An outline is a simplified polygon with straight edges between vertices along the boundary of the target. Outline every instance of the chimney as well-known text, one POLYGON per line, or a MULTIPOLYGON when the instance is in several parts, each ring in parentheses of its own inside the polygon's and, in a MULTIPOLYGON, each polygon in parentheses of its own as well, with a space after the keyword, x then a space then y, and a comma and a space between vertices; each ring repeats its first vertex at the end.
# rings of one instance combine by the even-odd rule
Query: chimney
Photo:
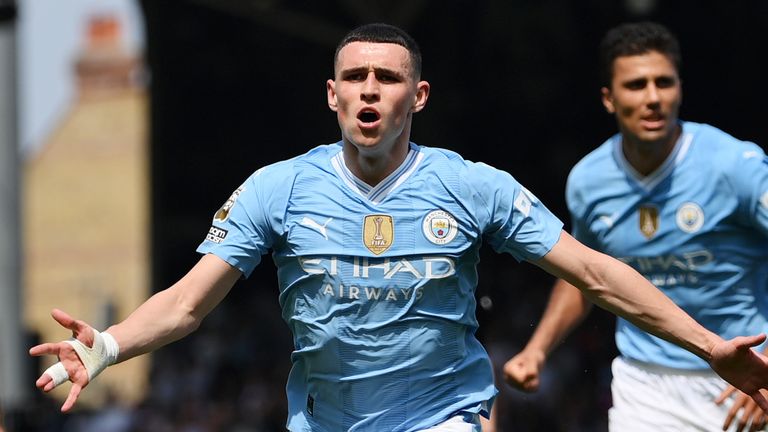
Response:
POLYGON ((141 70, 141 63, 136 55, 127 52, 123 44, 123 37, 121 23, 115 15, 97 15, 90 18, 86 30, 84 47, 75 61, 76 76, 80 97, 86 99, 112 95, 139 87, 139 74, 141 70))

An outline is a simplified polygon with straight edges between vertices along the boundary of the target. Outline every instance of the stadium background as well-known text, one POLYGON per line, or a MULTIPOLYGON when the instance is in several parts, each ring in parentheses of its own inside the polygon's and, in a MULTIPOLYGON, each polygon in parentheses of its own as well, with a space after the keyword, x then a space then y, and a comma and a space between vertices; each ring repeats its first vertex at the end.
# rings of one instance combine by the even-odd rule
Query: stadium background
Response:
MULTIPOLYGON (((768 3, 757 1, 543 1, 328 1, 182 0, 171 2, 142 0, 146 28, 146 63, 150 72, 149 101, 150 125, 152 290, 159 290, 174 282, 198 258, 194 250, 207 231, 211 216, 239 183, 258 167, 299 154, 314 146, 339 140, 338 126, 325 101, 325 80, 332 75, 332 57, 336 42, 350 28, 363 22, 383 21, 401 25, 419 41, 424 57, 423 77, 433 85, 427 109, 415 117, 412 137, 416 143, 453 149, 472 160, 485 161, 510 172, 567 222, 562 190, 571 165, 615 131, 615 125, 600 105, 596 46, 606 29, 624 20, 655 19, 669 26, 680 38, 683 51, 684 101, 681 118, 715 124, 736 136, 766 145, 768 137, 763 118, 765 94, 761 55, 766 52, 768 3)), ((13 414, 19 431, 279 431, 285 419, 284 389, 292 341, 278 309, 274 267, 268 258, 248 280, 242 280, 193 336, 162 349, 153 356, 150 393, 139 407, 127 408, 117 403, 94 413, 84 409, 70 416, 59 416, 54 402, 37 394, 28 411, 13 414)), ((552 356, 541 393, 527 396, 500 385, 500 431, 605 431, 605 412, 610 403, 608 366, 613 355, 613 317, 596 309, 584 324, 552 356)), ((489 298, 491 305, 478 311, 481 321, 480 336, 498 365, 517 351, 531 333, 544 307, 552 279, 540 270, 485 250, 482 256, 478 296, 489 298)))

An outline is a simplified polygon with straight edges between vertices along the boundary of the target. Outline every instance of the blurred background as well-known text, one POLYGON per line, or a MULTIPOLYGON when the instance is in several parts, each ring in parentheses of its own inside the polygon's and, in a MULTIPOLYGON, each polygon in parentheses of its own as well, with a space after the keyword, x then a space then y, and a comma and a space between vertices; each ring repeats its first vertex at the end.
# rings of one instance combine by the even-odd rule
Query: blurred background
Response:
MULTIPOLYGON (((424 56, 423 77, 433 85, 427 109, 415 116, 412 139, 419 144, 449 148, 512 173, 569 225, 562 191, 570 166, 616 131, 613 119, 603 111, 599 96, 597 45, 605 30, 621 22, 651 19, 665 24, 679 36, 683 51, 683 119, 713 124, 742 139, 768 146, 763 63, 767 45, 768 1, 623 0, 465 1, 393 0, 385 1, 175 0, 0 0, 0 273, 0 428, 8 432, 281 431, 285 422, 285 387, 292 341, 278 308, 275 269, 267 259, 248 280, 241 281, 194 335, 151 354, 114 366, 86 389, 76 412, 63 416, 57 411, 69 386, 44 396, 34 389, 34 380, 53 360, 28 358, 26 350, 38 341, 57 341, 69 336, 49 316, 55 306, 101 329, 123 318, 149 295, 174 283, 198 258, 195 249, 207 232, 212 215, 245 178, 260 167, 340 138, 335 116, 326 106, 325 81, 332 76, 332 58, 336 43, 348 30, 364 22, 381 21, 397 24, 417 38, 424 56)), ((541 392, 528 396, 499 383, 499 431, 606 431, 611 359, 615 354, 612 316, 596 309, 584 324, 559 347, 547 365, 541 392)), ((533 266, 483 250, 478 288, 480 336, 498 368, 526 342, 543 310, 553 279, 533 266)))

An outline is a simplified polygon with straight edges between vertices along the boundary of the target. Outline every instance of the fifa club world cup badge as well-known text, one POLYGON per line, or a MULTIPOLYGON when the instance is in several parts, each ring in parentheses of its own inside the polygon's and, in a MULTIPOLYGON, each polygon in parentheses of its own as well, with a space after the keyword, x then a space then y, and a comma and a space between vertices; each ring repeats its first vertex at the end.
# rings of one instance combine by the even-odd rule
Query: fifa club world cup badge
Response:
POLYGON ((423 222, 423 231, 426 238, 431 242, 438 245, 443 245, 448 243, 454 239, 458 232, 458 225, 456 219, 448 212, 441 210, 434 210, 427 214, 423 222))
POLYGON ((378 255, 389 249, 393 242, 394 238, 394 228, 392 216, 380 214, 365 215, 363 231, 363 240, 365 247, 375 254, 378 255))
POLYGON ((652 238, 659 228, 659 208, 653 205, 644 205, 639 208, 639 228, 643 235, 648 239, 652 238))

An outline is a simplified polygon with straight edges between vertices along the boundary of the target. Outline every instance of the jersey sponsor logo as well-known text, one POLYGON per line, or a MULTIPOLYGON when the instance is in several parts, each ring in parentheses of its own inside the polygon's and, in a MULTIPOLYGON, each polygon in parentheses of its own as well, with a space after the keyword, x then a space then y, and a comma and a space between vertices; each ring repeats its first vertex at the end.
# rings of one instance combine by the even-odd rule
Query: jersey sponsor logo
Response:
POLYGON ((445 256, 379 258, 355 257, 350 261, 342 260, 335 256, 324 257, 299 257, 299 266, 308 274, 327 274, 331 276, 349 276, 361 279, 381 279, 388 280, 399 274, 409 274, 416 280, 442 279, 452 276, 456 273, 456 263, 452 258, 445 256), (347 262, 347 269, 352 268, 342 273, 341 267, 347 262))
POLYGON ((455 218, 448 212, 441 210, 434 210, 427 214, 423 221, 423 232, 426 238, 431 242, 438 245, 443 245, 448 243, 454 239, 458 232, 458 224, 455 218))
POLYGON ((214 243, 219 244, 223 242, 227 235, 228 231, 215 226, 211 226, 207 235, 206 236, 206 240, 214 243))
POLYGON ((652 238, 659 228, 659 212, 658 207, 651 205, 644 205, 639 207, 639 227, 642 234, 648 239, 652 238))
POLYGON ((316 231, 319 233, 327 240, 329 239, 327 233, 326 227, 334 218, 328 218, 322 225, 310 218, 305 216, 299 223, 301 225, 316 231))
POLYGON ((219 210, 215 213, 214 218, 215 221, 224 222, 228 219, 231 210, 241 193, 245 190, 244 186, 240 186, 239 188, 235 190, 219 210))
POLYGON ((412 297, 419 301, 423 296, 423 287, 411 288, 388 288, 352 285, 346 286, 340 283, 337 287, 327 282, 321 289, 321 294, 325 296, 334 297, 341 299, 357 300, 376 301, 385 301, 390 302, 403 300, 408 301, 412 297))
POLYGON ((677 255, 647 256, 643 257, 620 257, 619 259, 637 269, 637 271, 644 274, 652 272, 678 270, 676 271, 697 271, 704 266, 709 264, 714 261, 714 256, 711 251, 704 249, 684 253, 677 255))
POLYGON ((680 285, 691 286, 700 283, 699 276, 701 274, 702 268, 714 262, 715 258, 711 251, 704 249, 684 253, 677 255, 648 256, 644 257, 619 257, 618 259, 633 267, 644 276, 653 284, 659 288, 672 287, 680 285))
POLYGON ((394 239, 394 228, 392 215, 375 214, 365 216, 363 227, 363 242, 366 248, 376 255, 379 255, 391 247, 394 239))
POLYGON ((409 283, 408 287, 394 286, 393 279, 403 282, 403 275, 411 277, 413 281, 450 278, 456 274, 456 264, 453 258, 445 256, 418 256, 386 258, 353 257, 349 261, 349 257, 322 256, 318 257, 299 257, 299 265, 308 275, 326 275, 325 281, 319 286, 319 293, 323 296, 350 300, 379 302, 392 302, 418 300, 422 297, 424 284, 419 282, 409 283))
POLYGON ((694 233, 700 230, 704 222, 704 213, 700 206, 692 202, 686 202, 678 208, 676 215, 676 222, 678 227, 683 231, 687 233, 694 233))

